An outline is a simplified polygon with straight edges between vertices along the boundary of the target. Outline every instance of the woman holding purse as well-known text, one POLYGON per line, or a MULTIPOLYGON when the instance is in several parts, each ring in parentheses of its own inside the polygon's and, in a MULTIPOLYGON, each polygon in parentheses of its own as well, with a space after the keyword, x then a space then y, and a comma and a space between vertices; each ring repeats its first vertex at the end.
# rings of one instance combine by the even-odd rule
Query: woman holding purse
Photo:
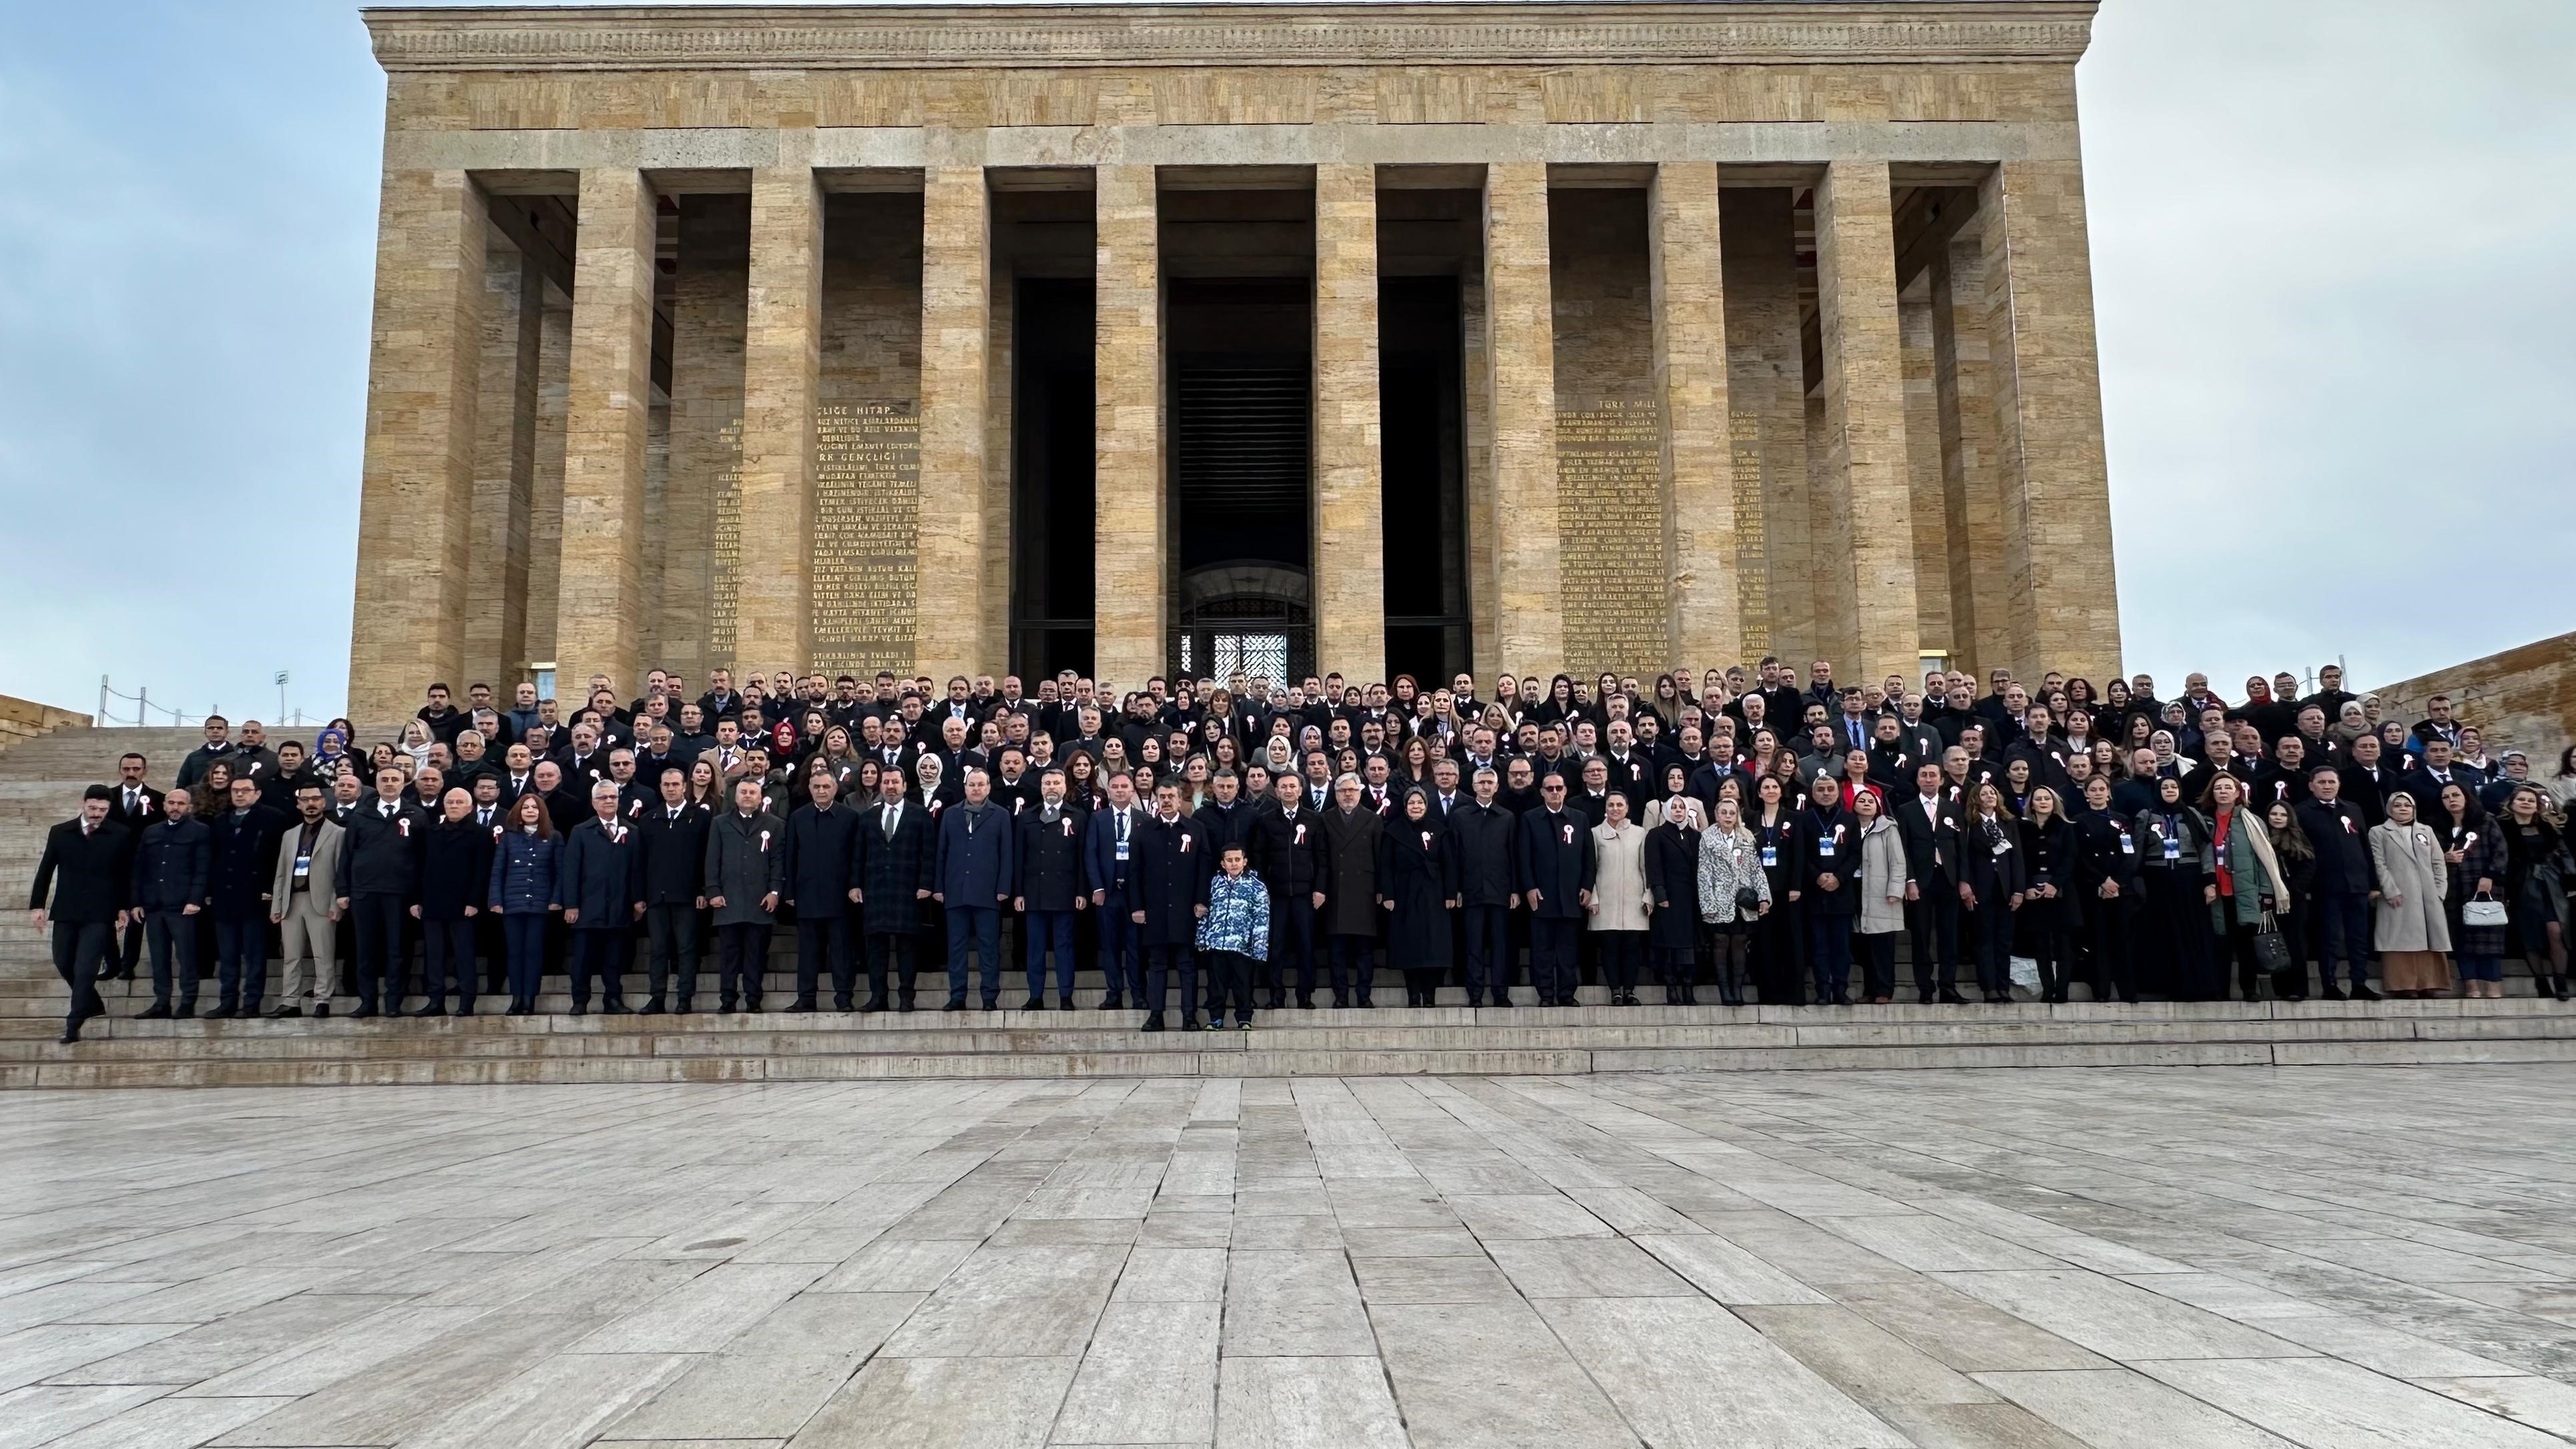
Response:
POLYGON ((1770 913, 1773 899, 1769 876, 1760 863, 1760 848, 1753 832, 1744 827, 1737 799, 1722 795, 1714 807, 1713 823, 1701 836, 1698 870, 1698 897, 1701 919, 1709 926, 1715 978, 1723 1005, 1743 1006, 1747 961, 1755 924, 1770 913))

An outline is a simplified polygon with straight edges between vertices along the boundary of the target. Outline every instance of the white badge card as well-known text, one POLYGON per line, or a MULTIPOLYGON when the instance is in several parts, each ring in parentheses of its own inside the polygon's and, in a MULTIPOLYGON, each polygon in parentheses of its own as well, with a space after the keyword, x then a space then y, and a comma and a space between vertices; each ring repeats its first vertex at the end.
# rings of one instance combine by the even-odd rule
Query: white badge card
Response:
POLYGON ((2118 835, 2121 850, 2124 855, 2135 855, 2135 844, 2133 839, 2127 832, 2123 831, 2118 835))
POLYGON ((293 874, 294 878, 300 880, 309 878, 312 858, 309 853, 300 852, 294 857, 293 874))
POLYGON ((1765 868, 1776 867, 1778 863, 1776 846, 1767 844, 1761 848, 1761 863, 1765 868))
POLYGON ((2168 837, 2163 840, 2163 854, 2165 861, 2174 862, 2180 860, 2180 843, 2178 838, 2168 837))

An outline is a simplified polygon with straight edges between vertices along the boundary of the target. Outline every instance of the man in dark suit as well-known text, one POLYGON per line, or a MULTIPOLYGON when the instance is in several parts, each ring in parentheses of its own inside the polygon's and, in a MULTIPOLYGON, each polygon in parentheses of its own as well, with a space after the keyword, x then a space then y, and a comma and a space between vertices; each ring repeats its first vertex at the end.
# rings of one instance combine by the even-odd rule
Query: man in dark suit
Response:
POLYGON ((54 967, 70 989, 70 1006, 59 1044, 76 1044, 85 1020, 106 1013, 95 987, 96 973, 113 948, 114 934, 129 918, 131 834, 107 819, 116 793, 105 785, 92 785, 85 791, 80 815, 51 828, 29 897, 33 926, 41 933, 51 926, 54 967))
POLYGON ((915 939, 922 925, 923 905, 932 892, 935 844, 928 810, 905 798, 905 776, 897 770, 881 771, 879 801, 861 816, 857 834, 856 882, 859 886, 871 994, 863 1011, 913 1011, 916 974, 915 939), (899 995, 888 993, 889 967, 895 974, 899 995))
POLYGON ((937 830, 934 896, 944 907, 949 985, 948 1011, 965 1010, 970 951, 981 967, 981 1002, 986 1010, 996 1010, 1001 987, 1000 918, 1013 893, 1015 833, 1009 811, 990 800, 990 775, 980 767, 969 766, 962 782, 962 800, 941 813, 937 830))
POLYGON ((1162 1031, 1170 976, 1177 971, 1181 984, 1181 1013, 1185 1026, 1198 1022, 1198 982, 1194 946, 1196 923, 1204 908, 1209 863, 1205 832, 1194 819, 1181 813, 1179 785, 1167 780, 1156 787, 1154 810, 1144 821, 1135 838, 1136 890, 1130 917, 1138 929, 1146 964, 1144 1031, 1162 1031))
MULTIPOLYGON (((162 794, 145 783, 147 760, 141 753, 129 752, 119 757, 117 781, 109 819, 139 841, 142 831, 163 819, 162 794)), ((139 962, 146 935, 146 923, 139 918, 130 919, 122 934, 121 952, 101 969, 98 979, 107 980, 132 975, 139 962)))
POLYGON ((198 920, 209 892, 210 830, 193 817, 189 792, 175 790, 165 797, 166 818, 143 826, 134 851, 132 913, 144 916, 150 943, 154 1004, 139 1015, 145 1019, 193 1018, 200 983, 197 947, 198 920), (171 995, 174 953, 176 957, 179 998, 174 1012, 171 995))
POLYGON ((1320 908, 1324 858, 1320 816, 1308 806, 1305 788, 1294 773, 1281 773, 1273 783, 1273 806, 1253 821, 1249 843, 1251 862, 1270 895, 1270 935, 1267 959, 1256 966, 1266 988, 1265 1009, 1279 1010, 1292 963, 1299 1009, 1311 1009, 1315 979, 1316 911, 1320 908))
POLYGON ((1144 991, 1135 926, 1137 867, 1135 862, 1136 834, 1146 814, 1136 802, 1132 775, 1122 771, 1110 776, 1107 784, 1108 804, 1089 819, 1085 853, 1085 880, 1096 912, 1100 968, 1107 986, 1102 1009, 1119 1010, 1130 992, 1141 1000, 1144 991))
POLYGON ((573 829, 558 855, 555 893, 574 942, 570 963, 571 1015, 586 1015, 594 972, 599 976, 605 1013, 626 1014, 621 979, 632 958, 632 927, 642 915, 640 854, 633 831, 620 817, 621 789, 612 781, 601 779, 591 784, 592 817, 573 829))
POLYGON ((1913 771, 1914 788, 1889 807, 1901 833, 1907 864, 1906 909, 1919 1002, 1965 1003, 1956 989, 1961 895, 1961 806, 1950 790, 1941 764, 1923 760, 1913 771))
POLYGON ((359 1006, 350 1014, 356 1019, 400 1013, 405 947, 404 923, 416 877, 416 839, 427 822, 405 801, 402 771, 388 765, 375 773, 376 795, 357 806, 343 823, 344 836, 337 877, 342 912, 356 920, 359 1006))
POLYGON ((219 1004, 204 1014, 208 1020, 255 1015, 265 990, 265 961, 275 847, 287 820, 260 802, 260 788, 248 775, 233 779, 230 809, 210 822, 208 895, 217 949, 215 966, 219 1004))
POLYGON ((2316 866, 2311 885, 2310 909, 2322 995, 2327 1000, 2345 1000, 2345 989, 2337 984, 2335 965, 2339 957, 2345 964, 2353 999, 2376 1000, 2380 997, 2367 983, 2372 948, 2370 898, 2379 885, 2367 841, 2368 826, 2360 809, 2340 797, 2340 772, 2328 766, 2317 770, 2309 780, 2310 797, 2293 809, 2315 852, 2316 866))
POLYGON ((1530 910, 1532 983, 1543 1007, 1576 1004, 1578 944, 1589 914, 1589 895, 1595 869, 1595 845, 1588 820, 1567 806, 1564 777, 1550 774, 1539 779, 1541 807, 1521 817, 1519 879, 1530 910))
POLYGON ((839 805, 837 781, 829 773, 812 776, 810 803, 793 811, 787 822, 784 859, 781 863, 781 898, 797 912, 797 993, 786 1010, 799 1014, 815 1010, 820 973, 827 967, 835 990, 835 1010, 854 1010, 855 970, 851 912, 859 888, 854 886, 857 813, 839 805))
POLYGON ((649 997, 640 1014, 664 1013, 674 970, 677 974, 676 1010, 689 1013, 697 977, 699 911, 705 908, 704 863, 711 814, 706 806, 687 800, 687 770, 667 765, 657 777, 659 804, 643 813, 636 823, 649 947, 649 997))
POLYGON ((1024 1010, 1043 1008, 1048 954, 1053 954, 1060 1009, 1074 1010, 1075 922, 1085 903, 1083 859, 1087 830, 1087 813, 1065 801, 1067 780, 1063 769, 1050 768, 1037 778, 1038 800, 1017 817, 1015 907, 1023 916, 1028 995, 1024 1010))
POLYGON ((1492 768, 1476 771, 1473 799, 1459 807, 1448 819, 1451 853, 1458 864, 1468 1005, 1508 1006, 1511 957, 1509 910, 1518 904, 1518 818, 1496 803, 1500 780, 1492 768))

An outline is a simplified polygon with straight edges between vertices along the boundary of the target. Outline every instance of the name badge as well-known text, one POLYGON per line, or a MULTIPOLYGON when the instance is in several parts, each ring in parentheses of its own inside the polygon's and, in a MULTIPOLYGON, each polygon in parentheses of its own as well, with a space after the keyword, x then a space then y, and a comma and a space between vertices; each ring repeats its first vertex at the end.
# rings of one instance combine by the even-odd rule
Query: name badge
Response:
POLYGON ((1776 846, 1766 844, 1760 849, 1761 863, 1766 868, 1776 867, 1778 863, 1776 846))
POLYGON ((1130 847, 1128 841, 1122 840, 1117 843, 1115 858, 1122 863, 1130 860, 1130 847))
POLYGON ((2166 838, 2163 842, 2163 855, 2165 860, 2169 862, 2179 861, 2180 855, 2180 843, 2178 839, 2166 838))
POLYGON ((1817 854, 1820 859, 1832 859, 1835 855, 1835 843, 1829 839, 1819 839, 1817 854))
POLYGON ((309 877, 312 857, 305 853, 298 853, 294 859, 293 876, 297 879, 304 879, 309 877))
POLYGON ((1996 841, 1992 848, 1993 858, 2000 859, 2007 855, 2012 848, 2008 842, 1996 841))
POLYGON ((2124 855, 2135 855, 2135 842, 2126 832, 2120 832, 2119 837, 2120 849, 2124 855))

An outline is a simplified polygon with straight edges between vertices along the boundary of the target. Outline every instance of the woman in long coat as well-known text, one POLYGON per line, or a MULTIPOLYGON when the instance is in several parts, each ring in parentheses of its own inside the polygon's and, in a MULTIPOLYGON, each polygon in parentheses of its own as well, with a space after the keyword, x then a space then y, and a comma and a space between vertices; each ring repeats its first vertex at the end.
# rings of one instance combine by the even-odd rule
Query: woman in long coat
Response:
POLYGON ((1667 1004, 1696 1005, 1694 990, 1702 935, 1697 884, 1702 833, 1697 799, 1678 793, 1661 803, 1662 820, 1648 832, 1646 867, 1654 906, 1650 917, 1650 941, 1667 1004))
POLYGON ((2206 999, 2214 973, 2211 962, 2214 943, 2204 891, 2203 852, 2209 841, 2208 820, 2183 799, 2183 781, 2172 776, 2157 780, 2157 801, 2131 821, 2146 904, 2140 923, 2142 930, 2133 975, 2142 991, 2185 999, 2206 999))
POLYGON ((2369 831, 2368 843, 2378 885, 2373 941, 2382 958, 2383 988, 2389 995, 2429 997, 2452 987, 2452 972, 2447 956, 2451 944, 2445 910, 2448 892, 2447 865, 2441 843, 2432 827, 2418 820, 2414 796, 2400 790, 2387 798, 2388 819, 2369 831))
POLYGON ((1751 798, 1754 803, 1744 812, 1743 825, 1753 836, 1772 909, 1753 922, 1752 968, 1761 1003, 1803 1005, 1806 999, 1799 938, 1802 913, 1787 906, 1795 867, 1798 813, 1793 788, 1773 773, 1757 778, 1751 798))
POLYGON ((1344 993, 1354 993, 1359 1005, 1368 1006, 1375 968, 1377 939, 1384 913, 1379 904, 1378 847, 1384 819, 1361 802, 1357 776, 1346 775, 1335 785, 1335 803, 1321 812, 1325 862, 1318 886, 1327 896, 1314 927, 1330 950, 1336 1005, 1350 1004, 1344 993))
POLYGON ((1903 837, 1877 794, 1864 790, 1854 794, 1850 804, 1859 829, 1858 917, 1855 929, 1864 978, 1863 999, 1875 1005, 1893 1001, 1895 945, 1906 931, 1903 891, 1909 874, 1903 837))
POLYGON ((1601 975, 1612 1005, 1639 1005, 1635 991, 1648 932, 1651 895, 1645 867, 1645 829, 1627 818, 1627 797, 1614 791, 1604 799, 1605 822, 1593 828, 1596 865, 1587 925, 1598 946, 1601 975))
POLYGON ((1403 818, 1385 823, 1378 836, 1378 889, 1388 917, 1388 958, 1404 972, 1408 1006, 1436 1006, 1436 990, 1452 964, 1450 917, 1459 892, 1457 863, 1447 833, 1428 817, 1427 795, 1413 788, 1403 795, 1403 818))

